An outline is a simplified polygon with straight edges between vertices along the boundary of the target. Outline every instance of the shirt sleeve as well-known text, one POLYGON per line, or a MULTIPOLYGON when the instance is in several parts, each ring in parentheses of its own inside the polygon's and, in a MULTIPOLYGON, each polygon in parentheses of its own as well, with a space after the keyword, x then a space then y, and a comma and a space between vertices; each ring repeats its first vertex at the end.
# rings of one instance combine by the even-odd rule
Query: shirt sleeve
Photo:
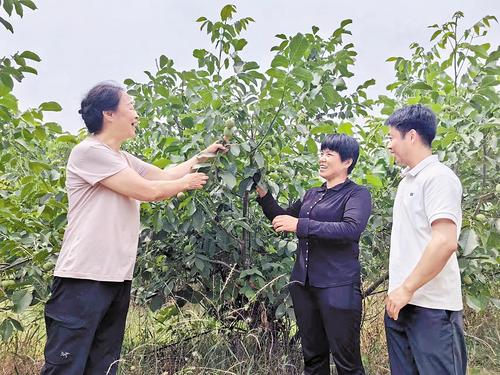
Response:
POLYGON ((308 218, 299 218, 297 228, 297 236, 300 238, 318 238, 331 240, 358 241, 362 233, 365 229, 371 213, 371 196, 367 188, 362 188, 354 191, 351 196, 347 199, 343 215, 342 220, 338 222, 327 222, 312 220, 308 218))
POLYGON ((438 219, 448 219, 453 221, 458 226, 460 225, 461 217, 461 208, 462 188, 459 180, 455 176, 443 175, 438 175, 425 182, 424 189, 424 207, 427 218, 430 225, 438 219))
POLYGON ((92 145, 87 147, 75 149, 72 153, 68 165, 68 170, 81 178, 86 182, 93 186, 100 181, 117 173, 129 167, 128 163, 126 161, 120 154, 110 149, 103 145, 92 145))
POLYGON ((127 152, 124 152, 131 166, 139 175, 144 176, 148 171, 151 167, 151 164, 145 162, 139 158, 127 152))
POLYGON ((276 201, 269 191, 264 197, 258 197, 257 201, 261 207, 266 217, 271 221, 278 215, 289 215, 294 217, 298 217, 299 215, 302 204, 302 200, 298 200, 286 209, 282 208, 276 201))

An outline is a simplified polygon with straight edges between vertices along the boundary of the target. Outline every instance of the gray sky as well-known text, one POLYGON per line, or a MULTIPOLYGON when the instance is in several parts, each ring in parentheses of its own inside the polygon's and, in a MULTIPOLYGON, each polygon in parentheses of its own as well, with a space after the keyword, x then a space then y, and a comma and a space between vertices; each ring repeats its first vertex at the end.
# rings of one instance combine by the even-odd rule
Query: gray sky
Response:
MULTIPOLYGON (((328 36, 346 17, 354 20, 349 27, 353 34, 350 41, 354 43, 358 56, 354 71, 356 84, 375 77, 377 84, 371 93, 383 94, 385 86, 393 80, 393 66, 385 61, 389 56, 409 56, 409 43, 416 41, 427 47, 432 32, 426 26, 448 21, 456 10, 462 10, 465 14, 463 25, 468 27, 487 14, 500 16, 500 0, 423 0, 412 2, 392 0, 364 1, 312 0, 308 1, 288 0, 221 1, 217 0, 134 0, 45 0, 36 2, 39 9, 35 12, 27 10, 23 20, 13 16, 14 34, 0 29, 0 56, 12 54, 17 51, 31 50, 39 54, 43 61, 37 64, 38 76, 29 76, 15 90, 22 108, 33 107, 44 101, 55 100, 63 106, 63 112, 47 114, 46 121, 58 121, 64 129, 75 132, 84 125, 77 112, 81 98, 96 82, 112 79, 121 83, 126 77, 145 82, 144 70, 154 70, 154 59, 163 54, 173 59, 177 69, 195 68, 196 60, 192 56, 192 49, 210 47, 206 32, 200 32, 196 19, 200 16, 216 19, 223 5, 230 3, 237 5, 237 18, 251 16, 256 21, 243 36, 249 41, 242 57, 258 62, 262 69, 267 69, 273 55, 269 50, 276 42, 275 34, 282 33, 289 35, 299 32, 310 32, 312 24, 319 27, 321 35, 328 36)), ((500 26, 495 23, 488 39, 494 45, 498 45, 500 38, 500 26)))

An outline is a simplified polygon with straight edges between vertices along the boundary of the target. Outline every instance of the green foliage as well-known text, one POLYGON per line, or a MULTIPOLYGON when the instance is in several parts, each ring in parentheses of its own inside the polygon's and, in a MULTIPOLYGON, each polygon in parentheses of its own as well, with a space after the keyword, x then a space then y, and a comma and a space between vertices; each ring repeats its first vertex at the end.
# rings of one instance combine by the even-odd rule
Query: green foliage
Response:
MULTIPOLYGON (((12 334, 13 330, 22 328, 14 315, 21 313, 30 305, 44 300, 48 294, 48 286, 52 269, 58 253, 66 220, 67 201, 64 186, 64 168, 71 144, 65 143, 68 138, 76 140, 75 136, 65 133, 57 123, 43 122, 43 111, 60 111, 61 107, 55 102, 42 103, 38 108, 23 110, 19 107, 18 100, 12 93, 14 82, 21 82, 26 73, 38 74, 29 62, 40 62, 39 56, 30 50, 7 57, 0 58, 0 276, 1 280, 0 297, 0 309, 10 312, 0 318, 0 334, 4 340, 12 334), (58 142, 58 137, 68 137, 64 142, 58 142)), ((18 14, 22 15, 20 6, 31 6, 31 1, 4 1, 3 6, 7 13, 11 13, 9 6, 14 6, 18 14)))
MULTIPOLYGON (((11 17, 15 11, 18 16, 23 17, 25 8, 28 8, 32 10, 36 10, 37 8, 34 2, 30 0, 4 0, 2 5, 2 1, 0 1, 0 12, 3 10, 7 15, 7 17, 11 17)), ((14 30, 12 24, 8 22, 5 16, 0 16, 0 24, 2 24, 4 28, 8 30, 13 34, 14 30)))
POLYGON ((276 237, 249 192, 254 174, 259 170, 266 174, 269 187, 284 205, 300 197, 307 188, 319 184, 317 168, 318 143, 322 136, 337 129, 349 131, 349 124, 342 122, 359 114, 365 115, 371 104, 364 91, 374 81, 370 81, 349 93, 345 81, 353 75, 350 71, 356 54, 352 45, 344 42, 343 35, 349 33, 346 22, 327 39, 320 36, 316 27, 312 33, 290 36, 278 35, 278 44, 272 49, 275 54, 269 69, 262 71, 256 62, 243 60, 240 54, 246 44, 241 34, 253 20, 249 18, 233 20, 234 8, 230 5, 221 11, 221 20, 213 22, 201 16, 198 20, 212 42, 212 49, 195 49, 193 55, 198 61, 198 68, 190 71, 177 71, 168 57, 160 56, 157 73, 146 72, 150 81, 143 83, 126 81, 141 117, 141 132, 128 149, 162 166, 181 161, 220 137, 228 119, 234 119, 235 127, 231 129, 230 153, 217 157, 209 169, 210 183, 206 189, 169 202, 143 205, 142 214, 143 229, 137 273, 144 292, 139 294, 157 307, 159 301, 173 295, 197 303, 202 295, 222 303, 207 307, 210 312, 220 315, 236 307, 247 307, 261 303, 267 306, 269 319, 273 322, 291 312, 286 286, 297 246, 292 236, 276 237))
POLYGON ((499 206, 498 202, 499 178, 497 142, 500 126, 500 99, 498 89, 500 82, 500 46, 493 47, 486 43, 480 44, 481 37, 485 36, 492 21, 498 21, 492 16, 487 16, 459 34, 459 22, 463 14, 457 11, 451 21, 441 25, 430 26, 434 31, 430 41, 434 41, 428 51, 415 42, 410 47, 413 55, 409 58, 392 57, 387 60, 394 62, 397 80, 387 88, 394 93, 395 100, 380 96, 379 101, 383 106, 382 113, 390 114, 396 105, 422 103, 433 109, 439 120, 438 134, 433 146, 443 161, 458 174, 464 189, 463 212, 463 227, 460 239, 460 263, 467 304, 478 311, 487 307, 489 300, 498 307, 498 296, 492 286, 498 267, 500 238, 498 231, 499 206))
MULTIPOLYGON (((377 100, 370 99, 365 91, 376 81, 370 80, 353 88, 351 71, 357 52, 348 40, 350 20, 345 20, 326 38, 316 26, 309 33, 277 34, 271 64, 267 69, 242 57, 248 41, 242 35, 254 20, 248 17, 236 19, 236 7, 227 4, 221 11, 219 21, 200 17, 197 21, 210 42, 209 46, 192 51, 199 67, 186 71, 176 69, 172 60, 163 55, 158 58, 156 72, 146 72, 146 82, 124 81, 141 117, 137 138, 126 145, 129 151, 162 168, 181 162, 225 135, 231 151, 195 168, 208 173, 211 179, 204 190, 186 193, 168 201, 142 204, 142 226, 133 295, 167 320, 182 314, 182 306, 190 301, 225 327, 234 327, 235 321, 245 318, 249 329, 264 327, 273 332, 288 332, 292 311, 286 287, 297 245, 294 236, 276 235, 258 207, 251 189, 255 172, 260 171, 269 188, 284 207, 302 196, 308 188, 319 185, 317 159, 319 142, 324 135, 337 132, 353 135, 361 142, 361 154, 352 179, 371 188, 374 211, 361 242, 364 285, 373 291, 384 280, 387 266, 393 199, 400 173, 385 149, 386 128, 378 111, 385 117, 403 104, 422 103, 432 107, 441 122, 434 146, 444 162, 455 170, 464 185, 464 228, 460 241, 460 261, 468 306, 480 311, 497 302, 495 275, 498 264, 498 201, 499 187, 497 162, 499 49, 479 41, 496 19, 489 15, 462 33, 457 32, 461 13, 456 13, 451 22, 432 26, 431 47, 427 50, 413 42, 410 57, 391 57, 397 78, 377 100)), ((26 51, 0 60, 0 307, 4 312, 0 320, 0 333, 4 340, 21 327, 16 314, 46 298, 51 271, 61 244, 66 219, 67 201, 64 186, 64 168, 70 148, 85 136, 64 133, 58 124, 43 121, 43 112, 62 110, 56 102, 44 102, 37 108, 22 110, 12 92, 15 82, 20 82, 27 73, 37 74, 31 63, 41 61, 35 53, 26 51)), ((9 16, 9 3, 17 10, 32 2, 11 0, 1 3, 9 16)))

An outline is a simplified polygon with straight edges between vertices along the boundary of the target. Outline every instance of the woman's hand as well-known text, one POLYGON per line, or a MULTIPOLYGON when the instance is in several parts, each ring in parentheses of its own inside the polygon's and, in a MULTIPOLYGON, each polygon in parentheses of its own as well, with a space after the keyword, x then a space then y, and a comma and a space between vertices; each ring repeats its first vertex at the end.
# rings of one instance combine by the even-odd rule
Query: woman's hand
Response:
POLYGON ((256 185, 255 190, 256 188, 256 191, 260 198, 264 197, 267 193, 267 191, 263 189, 260 185, 256 185))
POLYGON ((204 150, 200 153, 203 154, 207 153, 210 154, 214 154, 220 151, 224 153, 228 151, 228 148, 222 145, 222 144, 218 142, 214 142, 213 144, 209 146, 204 150))
POLYGON ((203 188, 203 186, 207 183, 208 177, 206 174, 202 173, 190 173, 181 178, 181 180, 184 184, 185 187, 184 190, 194 190, 203 188))
POLYGON ((298 223, 298 219, 292 216, 288 215, 277 215, 272 222, 273 227, 276 232, 296 232, 298 223))

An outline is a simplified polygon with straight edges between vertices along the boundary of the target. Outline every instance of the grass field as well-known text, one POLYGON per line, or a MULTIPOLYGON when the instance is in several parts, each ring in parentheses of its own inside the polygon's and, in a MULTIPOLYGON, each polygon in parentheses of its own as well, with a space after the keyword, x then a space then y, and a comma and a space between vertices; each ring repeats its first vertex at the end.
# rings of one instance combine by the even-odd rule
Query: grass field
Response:
MULTIPOLYGON (((275 374, 300 374, 302 370, 300 343, 290 337, 274 336, 263 328, 248 330, 244 321, 229 330, 219 322, 203 317, 202 312, 192 307, 184 307, 179 315, 168 319, 161 312, 153 313, 133 304, 130 310, 119 373, 123 375, 226 374, 270 375, 275 374)), ((37 374, 43 364, 43 350, 45 335, 41 306, 36 306, 20 317, 26 329, 2 344, 0 351, 1 375, 25 374, 37 374)), ((468 309, 465 313, 465 322, 470 374, 500 374, 499 354, 500 350, 500 315, 497 309, 491 308, 478 314, 468 309)), ((365 310, 362 331, 362 353, 367 374, 389 374, 383 324, 383 295, 376 295, 365 300, 365 310)))

